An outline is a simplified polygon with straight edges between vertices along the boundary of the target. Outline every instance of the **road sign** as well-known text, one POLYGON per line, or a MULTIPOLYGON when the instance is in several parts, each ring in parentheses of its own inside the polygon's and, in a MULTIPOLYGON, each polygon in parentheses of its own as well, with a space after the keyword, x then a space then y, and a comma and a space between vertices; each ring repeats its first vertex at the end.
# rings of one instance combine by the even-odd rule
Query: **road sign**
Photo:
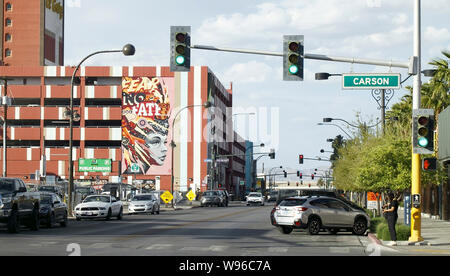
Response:
POLYGON ((192 191, 194 190, 190 190, 186 195, 186 196, 189 201, 193 201, 191 200, 195 199, 196 196, 194 192, 192 191))
POLYGON ((78 171, 81 172, 111 172, 111 159, 86 159, 80 158, 79 160, 78 167, 78 171))
POLYGON ((401 75, 397 73, 371 73, 373 74, 365 73, 353 74, 347 73, 349 74, 342 74, 342 89, 400 89, 401 75))
POLYGON ((136 163, 132 163, 130 167, 131 172, 134 173, 138 173, 139 171, 139 165, 136 163))
POLYGON ((173 195, 168 191, 167 191, 163 193, 160 197, 166 204, 172 201, 173 197, 173 195))

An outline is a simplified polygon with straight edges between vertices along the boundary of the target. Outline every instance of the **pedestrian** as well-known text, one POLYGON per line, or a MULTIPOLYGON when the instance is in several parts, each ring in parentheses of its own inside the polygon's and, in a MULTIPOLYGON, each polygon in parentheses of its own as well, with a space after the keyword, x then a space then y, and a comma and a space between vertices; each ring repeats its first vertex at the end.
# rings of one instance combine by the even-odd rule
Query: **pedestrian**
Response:
POLYGON ((392 246, 396 246, 397 237, 395 227, 398 217, 398 212, 397 214, 398 207, 398 203, 397 199, 391 191, 388 195, 389 202, 387 208, 383 210, 383 214, 385 214, 385 218, 387 219, 389 231, 390 233, 391 241, 388 245, 392 246))

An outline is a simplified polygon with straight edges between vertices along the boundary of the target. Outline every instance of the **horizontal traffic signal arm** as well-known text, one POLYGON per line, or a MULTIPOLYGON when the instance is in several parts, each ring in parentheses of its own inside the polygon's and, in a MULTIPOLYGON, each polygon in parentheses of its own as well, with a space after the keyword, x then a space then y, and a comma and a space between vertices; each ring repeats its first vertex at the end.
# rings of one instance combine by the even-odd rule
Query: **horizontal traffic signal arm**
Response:
MULTIPOLYGON (((277 173, 273 174, 267 174, 264 176, 283 176, 286 174, 282 173, 277 173)), ((298 174, 296 172, 294 173, 287 173, 287 175, 291 175, 296 174, 294 175, 298 174)), ((303 177, 310 177, 311 179, 311 175, 307 175, 303 174, 303 177)))

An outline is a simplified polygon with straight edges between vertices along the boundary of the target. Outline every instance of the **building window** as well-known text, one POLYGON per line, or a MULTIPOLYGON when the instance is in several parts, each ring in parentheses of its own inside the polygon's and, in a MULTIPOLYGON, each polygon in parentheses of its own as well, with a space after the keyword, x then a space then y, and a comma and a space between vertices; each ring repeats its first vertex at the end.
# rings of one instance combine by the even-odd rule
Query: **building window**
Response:
POLYGON ((4 6, 6 7, 6 11, 11 11, 12 9, 12 5, 9 3, 8 3, 4 6))
POLYGON ((5 52, 5 57, 10 57, 12 53, 10 49, 6 49, 5 52))
POLYGON ((11 37, 12 39, 11 34, 7 33, 5 36, 5 41, 7 42, 11 41, 11 37))
POLYGON ((5 22, 5 26, 7 26, 7 27, 12 25, 12 22, 10 18, 6 18, 5 22))

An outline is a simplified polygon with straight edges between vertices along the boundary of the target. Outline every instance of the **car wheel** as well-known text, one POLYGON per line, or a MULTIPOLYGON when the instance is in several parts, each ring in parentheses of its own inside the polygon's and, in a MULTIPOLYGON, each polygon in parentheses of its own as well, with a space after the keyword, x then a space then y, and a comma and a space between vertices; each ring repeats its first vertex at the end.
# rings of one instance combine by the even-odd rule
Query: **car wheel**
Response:
POLYGON ((118 220, 122 220, 123 214, 123 209, 121 206, 119 213, 117 217, 118 220))
POLYGON ((308 233, 311 235, 315 235, 319 234, 321 227, 321 223, 319 218, 315 217, 312 217, 308 223, 308 233))
POLYGON ((52 228, 53 224, 54 224, 56 219, 55 220, 55 215, 52 211, 48 216, 47 224, 45 225, 49 228, 52 228))
POLYGON ((360 218, 355 221, 355 222, 352 230, 353 234, 360 235, 364 235, 367 229, 367 221, 365 219, 361 218, 360 218))
POLYGON ((155 213, 155 206, 153 205, 151 213, 153 216, 155 213))
POLYGON ((60 222, 60 226, 63 227, 67 227, 68 221, 68 217, 67 212, 65 212, 63 220, 60 222))
POLYGON ((35 231, 39 230, 40 225, 39 214, 39 209, 35 208, 34 208, 32 212, 32 216, 30 221, 29 228, 34 231, 35 231))
POLYGON ((112 214, 112 210, 110 209, 109 208, 108 213, 105 219, 107 220, 105 221, 109 221, 111 218, 112 214))
POLYGON ((293 230, 293 228, 288 226, 279 226, 278 229, 282 234, 290 234, 293 230))
POLYGON ((9 233, 19 233, 20 231, 20 220, 19 215, 17 210, 12 210, 12 211, 8 219, 7 227, 9 233))
POLYGON ((157 208, 156 214, 160 214, 160 207, 158 205, 158 210, 157 208))

